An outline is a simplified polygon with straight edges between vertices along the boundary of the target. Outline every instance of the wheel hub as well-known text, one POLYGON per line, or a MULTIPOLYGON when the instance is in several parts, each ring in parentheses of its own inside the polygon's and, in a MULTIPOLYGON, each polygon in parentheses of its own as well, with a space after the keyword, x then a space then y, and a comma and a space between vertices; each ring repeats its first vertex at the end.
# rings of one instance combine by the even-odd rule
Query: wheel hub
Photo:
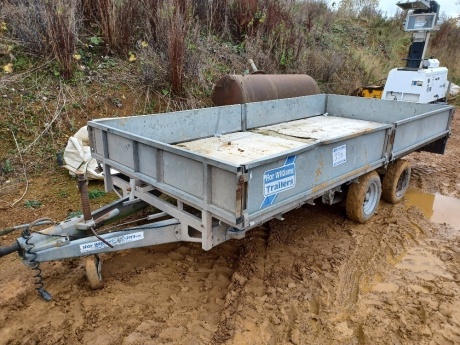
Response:
POLYGON ((376 183, 371 183, 369 186, 365 195, 363 206, 363 210, 366 215, 369 214, 374 210, 375 206, 378 201, 378 195, 379 195, 378 191, 378 187, 376 183))

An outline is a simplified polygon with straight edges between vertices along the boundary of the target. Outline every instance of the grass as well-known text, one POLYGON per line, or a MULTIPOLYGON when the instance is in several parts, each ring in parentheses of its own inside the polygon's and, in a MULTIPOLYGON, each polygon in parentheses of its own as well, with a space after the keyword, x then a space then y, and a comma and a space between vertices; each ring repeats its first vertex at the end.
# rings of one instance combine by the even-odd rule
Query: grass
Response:
POLYGON ((59 197, 63 198, 67 198, 69 195, 67 191, 61 190, 58 192, 59 197))
POLYGON ((24 202, 24 207, 31 209, 35 209, 41 207, 43 203, 37 200, 28 200, 24 202))
POLYGON ((78 210, 76 211, 69 211, 67 215, 67 219, 70 219, 76 217, 82 216, 82 211, 78 210))
POLYGON ((12 173, 14 170, 13 166, 10 160, 9 159, 5 159, 1 164, 1 169, 3 173, 8 174, 12 173))
POLYGON ((96 190, 89 190, 88 193, 89 199, 95 199, 100 198, 106 195, 106 192, 98 189, 94 189, 96 190))

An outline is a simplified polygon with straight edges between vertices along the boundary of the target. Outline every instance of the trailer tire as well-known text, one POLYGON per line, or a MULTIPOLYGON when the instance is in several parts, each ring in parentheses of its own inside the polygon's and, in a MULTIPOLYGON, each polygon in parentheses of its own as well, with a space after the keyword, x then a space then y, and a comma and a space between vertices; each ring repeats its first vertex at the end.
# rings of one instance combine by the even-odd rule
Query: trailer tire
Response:
POLYGON ((403 160, 399 160, 394 163, 388 166, 387 172, 385 174, 383 178, 382 189, 382 199, 389 203, 395 204, 402 200, 403 197, 408 188, 411 175, 411 169, 410 165, 407 161, 403 160))
POLYGON ((358 183, 352 183, 348 190, 346 201, 346 212, 349 219, 361 223, 367 222, 374 214, 378 207, 382 189, 381 188, 381 183, 380 178, 376 171, 372 171, 359 177, 358 183))
POLYGON ((85 258, 85 270, 88 281, 91 288, 95 290, 97 289, 101 289, 103 286, 101 270, 102 262, 97 255, 93 255, 85 258))

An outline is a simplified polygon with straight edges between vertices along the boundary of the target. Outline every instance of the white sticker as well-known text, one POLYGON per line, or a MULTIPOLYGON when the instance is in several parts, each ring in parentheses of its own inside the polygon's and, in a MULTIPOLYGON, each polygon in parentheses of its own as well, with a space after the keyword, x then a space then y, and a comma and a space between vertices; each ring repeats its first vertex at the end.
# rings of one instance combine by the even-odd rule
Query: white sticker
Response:
POLYGON ((343 145, 332 149, 333 159, 333 167, 335 167, 341 164, 346 162, 346 145, 343 145))
POLYGON ((264 172, 264 182, 263 186, 264 190, 264 197, 277 194, 281 192, 295 187, 296 181, 296 175, 295 164, 291 163, 275 169, 269 170, 264 172))
MULTIPOLYGON (((126 243, 138 241, 144 239, 144 233, 142 230, 141 232, 131 233, 132 234, 123 235, 107 239, 105 240, 113 246, 121 245, 126 243)), ((109 247, 103 242, 101 241, 97 241, 93 242, 80 245, 80 249, 81 253, 84 253, 98 250, 109 247)))

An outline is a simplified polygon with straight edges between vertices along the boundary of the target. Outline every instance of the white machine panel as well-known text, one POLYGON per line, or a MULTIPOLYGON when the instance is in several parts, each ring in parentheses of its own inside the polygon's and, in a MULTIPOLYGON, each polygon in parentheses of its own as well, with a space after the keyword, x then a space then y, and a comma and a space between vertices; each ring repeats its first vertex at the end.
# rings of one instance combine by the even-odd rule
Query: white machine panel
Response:
POLYGON ((447 76, 448 72, 447 68, 443 67, 438 67, 434 68, 420 69, 416 70, 403 68, 398 68, 391 70, 387 79, 383 93, 382 99, 402 101, 418 103, 430 103, 445 98, 448 88, 447 76))

